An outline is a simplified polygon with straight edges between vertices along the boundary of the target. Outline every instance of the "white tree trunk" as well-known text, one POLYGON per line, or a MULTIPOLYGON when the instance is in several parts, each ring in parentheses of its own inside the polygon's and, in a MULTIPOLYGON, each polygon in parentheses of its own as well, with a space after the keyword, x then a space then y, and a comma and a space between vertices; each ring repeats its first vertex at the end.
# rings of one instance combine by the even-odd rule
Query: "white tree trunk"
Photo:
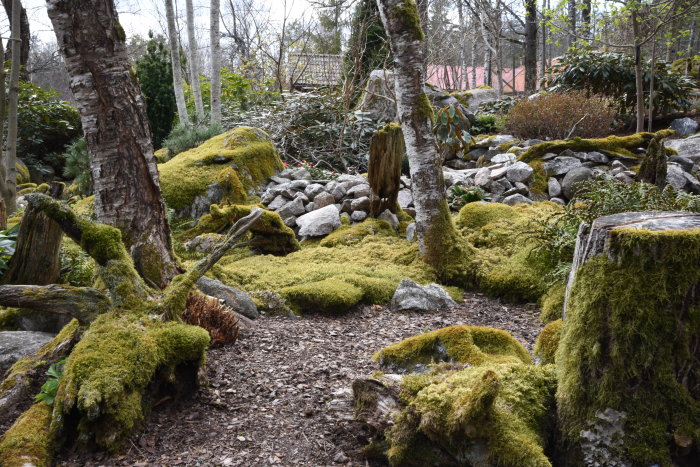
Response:
POLYGON ((220 9, 220 0, 211 0, 210 19, 211 64, 212 68, 211 77, 211 124, 221 124, 221 72, 220 74, 221 62, 220 31, 219 27, 220 9))
POLYGON ((172 0, 165 0, 166 14, 168 28, 169 42, 173 75, 173 80, 176 103, 178 111, 178 115, 180 123, 187 123, 189 120, 184 95, 180 51, 178 37, 178 33, 175 22, 174 10, 172 0))
POLYGON ((432 128, 433 110, 424 91, 425 77, 423 63, 424 59, 423 34, 414 1, 398 0, 377 0, 381 18, 387 33, 394 57, 396 98, 410 169, 416 212, 416 230, 420 252, 425 261, 436 269, 443 280, 454 279, 451 267, 458 263, 462 263, 464 258, 447 203, 441 162, 432 128))
POLYGON ((195 37, 194 10, 192 0, 186 0, 187 25, 189 50, 190 71, 195 107, 198 122, 203 122, 204 118, 204 109, 202 99, 201 89, 199 79, 199 62, 196 35, 195 37))
POLYGON ((21 9, 22 8, 19 0, 13 0, 13 7, 11 25, 11 43, 12 57, 8 98, 8 121, 6 167, 5 180, 7 196, 6 201, 6 210, 9 214, 16 210, 16 176, 18 117, 19 80, 20 72, 21 42, 21 27, 20 23, 21 9))

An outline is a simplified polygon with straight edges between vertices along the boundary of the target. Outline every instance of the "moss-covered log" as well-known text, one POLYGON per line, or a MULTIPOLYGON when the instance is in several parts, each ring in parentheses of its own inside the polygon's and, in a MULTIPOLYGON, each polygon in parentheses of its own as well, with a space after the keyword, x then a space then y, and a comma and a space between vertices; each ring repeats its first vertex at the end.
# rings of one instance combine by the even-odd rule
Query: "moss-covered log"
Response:
POLYGON ((556 364, 559 383, 557 397, 561 433, 572 465, 595 462, 598 449, 606 448, 618 462, 630 465, 700 465, 700 266, 700 215, 674 212, 620 213, 598 219, 590 226, 584 225, 579 233, 561 337, 556 355, 556 364), (623 427, 621 437, 606 444, 600 414, 607 412, 619 414, 623 427))
POLYGON ((111 301, 102 291, 92 288, 86 288, 58 285, 37 286, 29 285, 2 285, 0 289, 0 306, 21 307, 66 315, 76 318, 81 324, 86 325, 92 322, 97 316, 110 310, 112 305, 111 301))
POLYGON ((7 431, 0 440, 0 464, 4 467, 48 467, 52 465, 53 446, 54 442, 50 430, 52 409, 50 405, 40 402, 35 404, 18 419, 7 431))

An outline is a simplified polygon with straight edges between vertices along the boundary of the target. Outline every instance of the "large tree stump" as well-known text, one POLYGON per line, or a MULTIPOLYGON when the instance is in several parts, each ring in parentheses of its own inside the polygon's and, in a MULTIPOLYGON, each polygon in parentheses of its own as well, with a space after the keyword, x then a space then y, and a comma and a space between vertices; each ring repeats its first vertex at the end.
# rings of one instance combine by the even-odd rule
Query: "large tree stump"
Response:
POLYGON ((567 465, 600 463, 603 450, 608 456, 605 465, 700 465, 700 215, 680 212, 645 212, 618 214, 597 219, 589 226, 584 224, 579 232, 573 269, 568 287, 564 325, 556 359, 559 386, 557 396, 559 418, 567 465))
POLYGON ((400 187, 401 167, 403 158, 405 154, 405 147, 401 125, 394 123, 390 123, 377 131, 373 136, 370 142, 368 172, 368 178, 370 186, 370 217, 377 217, 388 208, 392 213, 397 211, 397 200, 400 187))

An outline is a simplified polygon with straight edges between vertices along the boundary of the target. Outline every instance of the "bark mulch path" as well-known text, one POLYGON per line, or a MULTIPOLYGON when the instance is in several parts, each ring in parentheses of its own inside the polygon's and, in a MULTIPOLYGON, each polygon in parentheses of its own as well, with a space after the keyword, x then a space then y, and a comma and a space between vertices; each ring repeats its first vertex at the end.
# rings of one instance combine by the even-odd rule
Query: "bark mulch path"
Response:
POLYGON ((191 399, 163 404, 155 409, 145 429, 127 443, 127 449, 120 455, 66 453, 56 464, 64 466, 181 466, 269 466, 372 465, 357 455, 364 442, 362 429, 351 421, 352 411, 347 405, 349 387, 353 379, 366 377, 379 367, 371 360, 372 354, 384 346, 414 335, 454 324, 485 325, 507 330, 531 350, 541 326, 536 306, 507 304, 476 294, 466 294, 464 303, 443 312, 399 314, 382 307, 365 307, 339 317, 307 316, 299 319, 264 317, 233 346, 209 351, 208 357, 208 375, 210 386, 197 392, 191 399))

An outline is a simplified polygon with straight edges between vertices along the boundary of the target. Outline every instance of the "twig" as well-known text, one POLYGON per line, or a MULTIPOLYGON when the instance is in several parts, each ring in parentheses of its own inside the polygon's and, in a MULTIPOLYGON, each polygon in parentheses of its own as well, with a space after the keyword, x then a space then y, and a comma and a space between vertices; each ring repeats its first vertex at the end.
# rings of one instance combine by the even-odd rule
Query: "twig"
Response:
POLYGON ((584 119, 590 115, 590 114, 586 113, 581 119, 576 122, 568 133, 565 139, 569 139, 576 129, 576 128, 584 119))

